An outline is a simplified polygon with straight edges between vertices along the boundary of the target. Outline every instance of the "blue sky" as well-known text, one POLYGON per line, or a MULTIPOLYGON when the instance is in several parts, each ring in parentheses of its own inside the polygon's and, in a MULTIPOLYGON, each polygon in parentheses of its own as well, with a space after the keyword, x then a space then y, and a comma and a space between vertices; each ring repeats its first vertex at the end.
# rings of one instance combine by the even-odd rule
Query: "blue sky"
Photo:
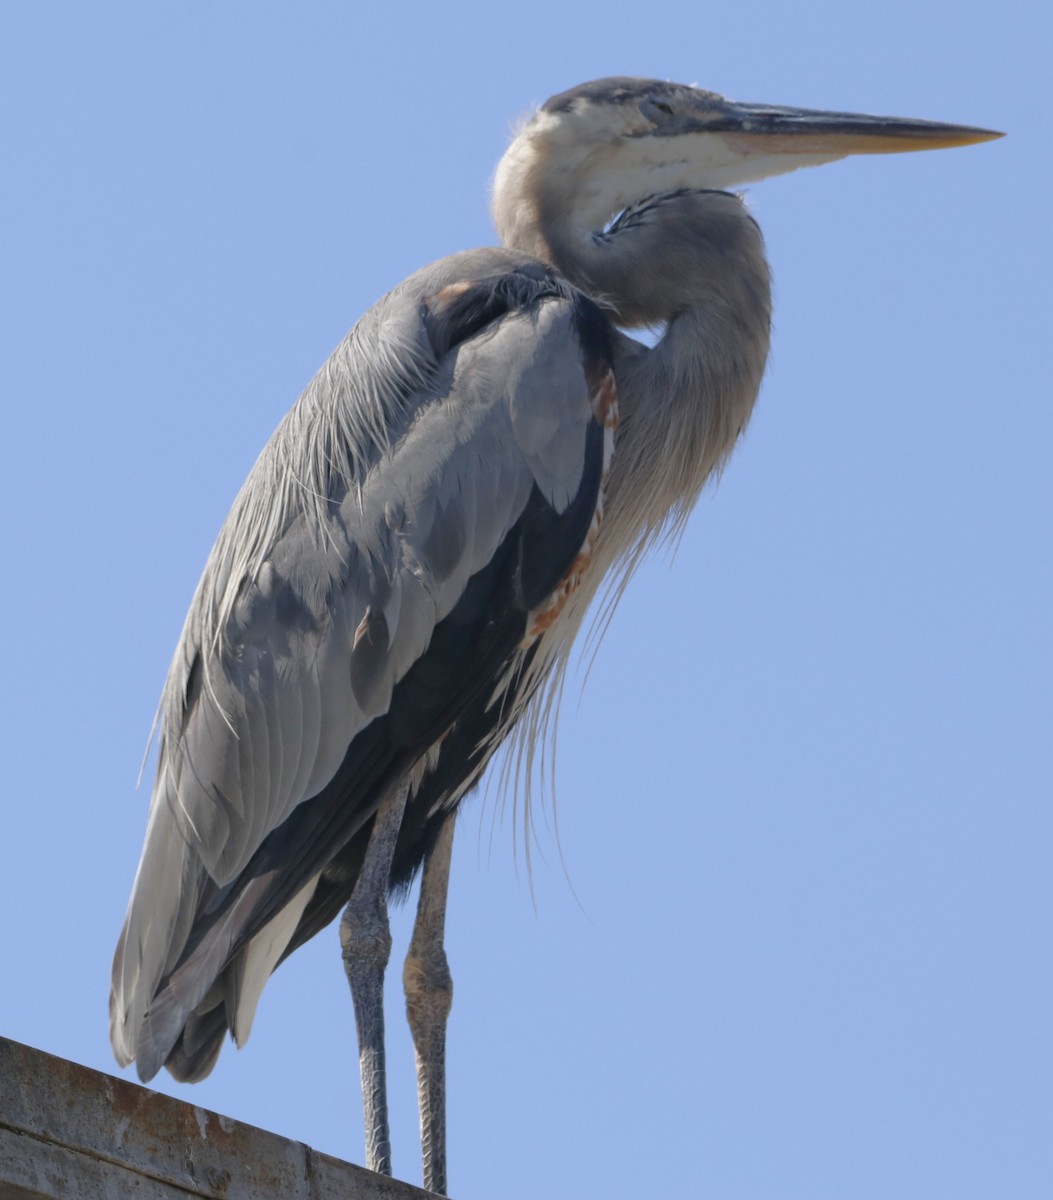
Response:
MULTIPOLYGON (((131 3, 8 4, 0 15, 0 146, 6 177, 0 282, 4 430, 6 868, 0 877, 1 1034, 110 1071, 105 1012, 109 964, 141 843, 148 795, 134 784, 164 673, 204 558, 233 496, 270 431, 357 315, 419 264, 492 240, 486 186, 515 118, 532 103, 587 78, 622 72, 696 82, 740 99, 927 117, 1007 129, 1004 141, 952 152, 850 161, 756 185, 750 203, 765 232, 777 288, 773 356, 752 426, 719 485, 704 496, 676 556, 651 560, 626 597, 591 667, 568 687, 558 744, 557 813, 540 809, 532 882, 495 788, 470 800, 455 847, 449 947, 457 987, 450 1036, 450 1188, 459 1199, 666 1195, 756 1199, 1038 1197, 1051 1194, 1051 644, 1049 15, 1036 3, 662 5, 567 6, 131 3)), ((158 1088, 358 1161, 362 1147, 353 1024, 334 928, 302 950, 270 981, 247 1049, 227 1048, 206 1084, 158 1088)), ((396 1174, 418 1180, 414 1086, 395 967, 389 1009, 396 1174)), ((396 960, 406 945, 405 913, 396 918, 396 960)))

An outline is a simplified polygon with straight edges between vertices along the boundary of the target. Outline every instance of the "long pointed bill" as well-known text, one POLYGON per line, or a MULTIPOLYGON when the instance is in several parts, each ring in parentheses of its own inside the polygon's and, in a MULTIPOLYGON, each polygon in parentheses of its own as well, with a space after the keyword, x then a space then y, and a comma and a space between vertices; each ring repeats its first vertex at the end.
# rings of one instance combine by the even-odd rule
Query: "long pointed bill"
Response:
POLYGON ((1002 137, 1001 133, 979 128, 919 120, 731 102, 707 93, 700 93, 696 109, 654 132, 696 145, 699 152, 695 161, 708 186, 719 188, 734 186, 809 166, 831 162, 853 154, 893 153, 963 146, 1002 137))

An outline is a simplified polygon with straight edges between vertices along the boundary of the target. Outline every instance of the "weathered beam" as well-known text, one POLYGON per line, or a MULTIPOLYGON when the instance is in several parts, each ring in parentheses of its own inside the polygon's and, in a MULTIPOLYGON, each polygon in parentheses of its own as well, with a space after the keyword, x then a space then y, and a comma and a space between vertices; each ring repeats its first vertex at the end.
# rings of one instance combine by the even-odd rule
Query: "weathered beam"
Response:
POLYGON ((122 1200, 132 1194, 139 1200, 183 1200, 187 1196, 215 1200, 425 1200, 429 1193, 315 1151, 310 1147, 0 1037, 0 1200, 122 1200))

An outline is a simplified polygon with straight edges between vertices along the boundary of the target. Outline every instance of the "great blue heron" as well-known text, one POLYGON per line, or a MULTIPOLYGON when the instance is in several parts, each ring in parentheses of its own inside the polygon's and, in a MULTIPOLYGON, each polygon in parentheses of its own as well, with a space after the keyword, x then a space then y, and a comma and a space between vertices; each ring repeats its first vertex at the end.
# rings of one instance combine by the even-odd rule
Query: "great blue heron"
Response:
POLYGON ((144 849, 114 964, 110 1031, 117 1059, 148 1081, 163 1064, 180 1080, 198 1080, 211 1071, 228 1028, 242 1045, 267 978, 280 961, 345 909, 340 934, 357 1017, 370 1168, 390 1171, 383 1051, 382 979, 390 948, 385 896, 406 888, 423 863, 420 901, 404 977, 417 1061, 426 1187, 445 1191, 444 1040, 452 989, 441 940, 455 811, 513 726, 526 740, 540 736, 572 641, 601 582, 621 586, 644 550, 685 521, 708 477, 726 460, 754 405, 769 348, 770 292, 761 233, 730 187, 851 154, 957 146, 999 136, 979 128, 729 102, 692 86, 611 77, 550 98, 519 131, 496 171, 492 211, 505 248, 463 252, 422 269, 370 309, 337 349, 268 442, 225 522, 192 603, 163 692, 160 754, 144 849), (665 335, 647 348, 621 329, 659 325, 665 335))

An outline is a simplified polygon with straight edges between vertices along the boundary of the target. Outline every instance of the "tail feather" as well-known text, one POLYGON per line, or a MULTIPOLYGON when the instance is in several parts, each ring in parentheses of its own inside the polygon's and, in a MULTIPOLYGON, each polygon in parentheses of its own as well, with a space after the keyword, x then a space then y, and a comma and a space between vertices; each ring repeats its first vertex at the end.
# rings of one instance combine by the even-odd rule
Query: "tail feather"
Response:
POLYGON ((167 1069, 178 1082, 198 1082, 209 1075, 214 1067, 222 1047, 224 1037, 229 1028, 224 1005, 220 1003, 202 1014, 192 1014, 188 1019, 178 1040, 164 1063, 167 1069))

